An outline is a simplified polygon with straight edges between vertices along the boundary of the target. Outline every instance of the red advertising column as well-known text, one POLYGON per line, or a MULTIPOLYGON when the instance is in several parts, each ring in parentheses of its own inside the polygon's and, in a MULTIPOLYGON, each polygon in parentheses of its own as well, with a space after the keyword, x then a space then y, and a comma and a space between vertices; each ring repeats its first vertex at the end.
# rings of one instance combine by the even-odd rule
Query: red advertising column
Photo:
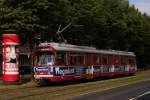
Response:
POLYGON ((19 47, 18 49, 19 43, 19 34, 18 36, 17 31, 13 30, 7 30, 2 32, 2 36, 3 52, 3 81, 7 81, 14 82, 19 81, 20 77, 19 76, 18 59, 19 47))

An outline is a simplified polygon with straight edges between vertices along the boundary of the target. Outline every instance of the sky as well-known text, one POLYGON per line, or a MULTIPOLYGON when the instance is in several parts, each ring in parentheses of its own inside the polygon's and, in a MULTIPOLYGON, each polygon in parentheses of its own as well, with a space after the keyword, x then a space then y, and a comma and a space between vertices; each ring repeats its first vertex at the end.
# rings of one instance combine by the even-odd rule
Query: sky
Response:
POLYGON ((138 8, 140 12, 144 13, 148 13, 146 14, 150 15, 150 0, 129 0, 130 5, 134 4, 136 8, 138 8))

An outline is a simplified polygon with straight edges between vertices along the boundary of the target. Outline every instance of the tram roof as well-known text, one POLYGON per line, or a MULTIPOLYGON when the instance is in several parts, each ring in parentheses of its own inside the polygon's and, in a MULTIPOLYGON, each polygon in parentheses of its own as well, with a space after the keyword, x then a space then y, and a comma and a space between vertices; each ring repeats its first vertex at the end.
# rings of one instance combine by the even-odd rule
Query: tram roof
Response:
POLYGON ((113 50, 107 49, 109 50, 99 50, 94 47, 82 46, 73 45, 69 44, 61 43, 49 42, 51 43, 43 43, 39 44, 39 47, 51 47, 55 49, 57 51, 72 51, 81 52, 96 53, 108 54, 121 55, 130 56, 134 56, 136 55, 132 52, 123 51, 113 50))

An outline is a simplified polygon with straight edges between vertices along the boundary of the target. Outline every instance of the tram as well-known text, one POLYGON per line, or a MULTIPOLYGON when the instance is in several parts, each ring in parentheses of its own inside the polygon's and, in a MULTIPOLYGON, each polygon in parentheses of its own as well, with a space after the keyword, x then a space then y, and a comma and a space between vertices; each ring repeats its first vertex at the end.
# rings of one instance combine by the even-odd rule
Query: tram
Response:
POLYGON ((55 82, 72 80, 79 79, 88 79, 106 77, 111 77, 117 75, 128 75, 133 74, 135 73, 137 69, 136 62, 136 55, 132 52, 121 51, 113 50, 99 50, 93 47, 82 46, 78 46, 69 44, 59 43, 49 42, 51 43, 42 43, 37 46, 34 51, 33 57, 33 61, 34 77, 37 84, 42 85, 48 82, 55 82))

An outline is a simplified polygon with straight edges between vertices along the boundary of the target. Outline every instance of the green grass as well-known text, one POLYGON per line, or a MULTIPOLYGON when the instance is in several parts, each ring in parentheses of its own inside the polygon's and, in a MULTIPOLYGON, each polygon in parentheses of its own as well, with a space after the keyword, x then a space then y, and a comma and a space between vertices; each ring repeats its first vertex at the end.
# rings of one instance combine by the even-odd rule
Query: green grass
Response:
POLYGON ((45 100, 49 100, 47 99, 54 100, 62 100, 68 98, 75 97, 73 96, 78 96, 82 94, 90 93, 95 91, 99 91, 106 90, 112 88, 123 86, 129 84, 135 83, 143 81, 150 80, 150 70, 148 71, 141 71, 136 73, 135 75, 126 77, 114 78, 115 79, 100 80, 84 82, 73 82, 66 84, 63 83, 58 85, 43 87, 37 87, 35 83, 32 81, 26 84, 20 85, 10 85, 4 86, 6 85, 0 85, 0 98, 2 97, 8 99, 7 96, 8 94, 11 99, 21 100, 19 99, 26 100, 33 99, 40 100, 41 98, 45 100))

